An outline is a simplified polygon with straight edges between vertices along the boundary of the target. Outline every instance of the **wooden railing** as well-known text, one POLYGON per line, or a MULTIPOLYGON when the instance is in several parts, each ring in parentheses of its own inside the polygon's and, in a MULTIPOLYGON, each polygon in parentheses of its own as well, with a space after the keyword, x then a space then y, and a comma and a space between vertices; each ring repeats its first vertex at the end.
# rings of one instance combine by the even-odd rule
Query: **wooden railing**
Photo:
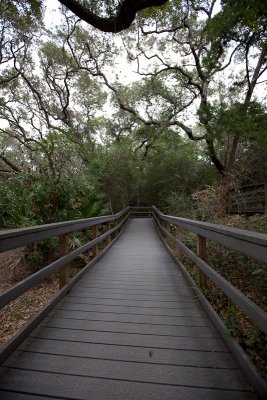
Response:
POLYGON ((0 350, 0 363, 4 361, 41 321, 48 313, 70 289, 95 263, 109 248, 112 244, 121 234, 131 214, 131 209, 128 207, 122 211, 114 215, 69 221, 17 229, 10 230, 0 233, 0 253, 23 246, 29 245, 36 242, 54 237, 59 237, 59 256, 60 258, 3 292, 0 296, 0 309, 7 305, 12 301, 16 299, 37 284, 54 273, 59 272, 59 286, 60 290, 40 312, 26 324, 24 328, 5 346, 0 350), (91 248, 92 250, 93 259, 77 274, 73 278, 69 280, 70 271, 69 268, 69 263, 91 248), (91 240, 85 244, 73 251, 69 252, 69 240, 68 235, 72 232, 86 230, 91 229, 91 240))
POLYGON ((180 260, 181 254, 185 254, 198 268, 198 283, 201 289, 207 288, 207 279, 210 279, 228 298, 232 300, 255 325, 263 332, 267 335, 267 313, 224 278, 208 264, 207 249, 207 239, 214 241, 226 247, 244 254, 262 262, 267 263, 267 234, 253 232, 192 220, 176 217, 166 215, 159 211, 156 207, 152 207, 152 216, 161 237, 164 243, 186 277, 192 288, 195 288, 196 294, 207 311, 226 342, 233 352, 239 364, 257 389, 261 399, 267 398, 267 383, 261 378, 253 364, 237 343, 231 339, 225 326, 207 301, 205 297, 195 284, 191 276, 180 260), (196 234, 197 249, 196 254, 183 243, 181 241, 181 228, 196 234))
POLYGON ((263 214, 263 213, 267 214, 267 183, 260 183, 262 184, 257 184, 239 187, 241 188, 237 191, 232 190, 228 193, 228 197, 229 197, 227 209, 228 213, 241 214, 252 214, 259 213, 263 214))
POLYGON ((212 268, 207 264, 206 238, 223 245, 228 248, 235 250, 252 257, 263 262, 267 263, 267 235, 208 223, 165 215, 159 211, 156 207, 153 207, 153 217, 160 232, 174 243, 177 253, 181 252, 188 256, 196 265, 199 269, 199 284, 202 288, 206 286, 208 278, 219 288, 267 335, 267 314, 258 306, 212 268), (185 229, 197 235, 197 255, 179 240, 180 234, 179 228, 185 229), (174 235, 171 230, 172 226, 176 228, 174 235))
POLYGON ((136 207, 131 207, 131 216, 135 218, 140 218, 149 217, 147 218, 151 217, 151 207, 145 206, 140 206, 136 207))

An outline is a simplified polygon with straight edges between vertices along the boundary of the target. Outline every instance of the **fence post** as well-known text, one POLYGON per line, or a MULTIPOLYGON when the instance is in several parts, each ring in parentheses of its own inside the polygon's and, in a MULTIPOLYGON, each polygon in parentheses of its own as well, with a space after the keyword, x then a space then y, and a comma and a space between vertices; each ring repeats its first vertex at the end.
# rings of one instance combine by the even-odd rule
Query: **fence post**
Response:
MULTIPOLYGON (((107 223, 107 230, 108 232, 111 228, 111 223, 109 220, 107 223)), ((108 245, 111 241, 111 235, 109 235, 108 238, 108 245)))
MULTIPOLYGON (((197 254, 203 261, 207 261, 207 253, 206 242, 206 238, 199 235, 197 235, 197 254)), ((198 276, 200 288, 202 289, 207 287, 207 277, 199 268, 198 273, 199 273, 198 276)))
POLYGON ((264 184, 265 196, 265 215, 267 215, 267 183, 264 184))
MULTIPOLYGON (((93 239, 96 239, 98 237, 99 233, 99 225, 97 224, 92 227, 92 233, 93 239)), ((93 248, 93 257, 96 257, 98 254, 98 244, 96 244, 93 248)))
MULTIPOLYGON (((68 254, 69 252, 69 245, 68 240, 69 238, 67 234, 59 236, 59 258, 60 258, 68 254)), ((68 282, 69 278, 69 272, 70 267, 68 263, 67 265, 63 266, 59 271, 59 289, 63 288, 68 282)))
MULTIPOLYGON (((181 231, 180 229, 176 224, 175 229, 175 236, 177 240, 180 240, 181 238, 181 231)), ((176 245, 176 249, 175 254, 177 258, 180 258, 183 253, 182 252, 180 248, 176 245)))

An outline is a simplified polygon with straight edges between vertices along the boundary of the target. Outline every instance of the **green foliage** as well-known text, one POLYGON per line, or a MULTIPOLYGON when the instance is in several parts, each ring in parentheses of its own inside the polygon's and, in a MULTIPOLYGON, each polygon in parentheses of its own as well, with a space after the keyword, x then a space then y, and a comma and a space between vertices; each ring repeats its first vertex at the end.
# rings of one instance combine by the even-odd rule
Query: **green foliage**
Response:
POLYGON ((42 1, 38 0, 24 0, 20 1, 14 0, 1 0, 0 12, 1 18, 6 19, 14 29, 25 32, 34 29, 34 26, 37 22, 40 23, 43 15, 42 1))
POLYGON ((84 174, 75 174, 58 181, 54 180, 49 177, 45 178, 34 174, 18 174, 8 180, 7 184, 1 183, 0 188, 1 195, 0 200, 0 207, 2 219, 1 224, 4 226, 15 227, 56 222, 70 219, 91 217, 105 214, 109 211, 106 202, 105 195, 98 192, 95 188, 89 181, 89 177, 84 174))
POLYGON ((214 137, 219 141, 227 140, 227 135, 237 134, 241 139, 246 140, 255 141, 259 143, 267 149, 267 134, 266 130, 267 120, 267 114, 265 108, 259 103, 253 100, 248 107, 243 104, 237 103, 233 104, 230 108, 223 104, 220 108, 213 107, 212 118, 211 124, 214 137))
POLYGON ((174 192, 169 195, 165 198, 166 204, 164 208, 163 206, 163 210, 165 214, 174 215, 185 218, 192 218, 192 216, 194 212, 194 205, 189 196, 186 194, 182 192, 180 193, 176 193, 174 192))

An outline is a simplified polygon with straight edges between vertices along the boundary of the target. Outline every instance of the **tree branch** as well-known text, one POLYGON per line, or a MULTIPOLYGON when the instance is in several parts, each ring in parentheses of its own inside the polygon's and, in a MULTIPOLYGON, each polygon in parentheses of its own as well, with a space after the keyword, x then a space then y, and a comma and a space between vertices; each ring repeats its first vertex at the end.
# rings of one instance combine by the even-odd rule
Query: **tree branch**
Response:
POLYGON ((13 171, 17 172, 21 172, 21 169, 14 164, 9 160, 8 160, 4 154, 0 154, 0 159, 4 161, 13 171))
POLYGON ((165 4, 169 0, 123 0, 120 4, 117 10, 117 15, 107 18, 98 16, 90 10, 88 6, 87 7, 81 2, 77 0, 59 0, 60 3, 66 7, 81 19, 86 22, 98 29, 104 32, 108 32, 117 33, 129 28, 135 19, 137 12, 151 7, 159 7, 165 4))

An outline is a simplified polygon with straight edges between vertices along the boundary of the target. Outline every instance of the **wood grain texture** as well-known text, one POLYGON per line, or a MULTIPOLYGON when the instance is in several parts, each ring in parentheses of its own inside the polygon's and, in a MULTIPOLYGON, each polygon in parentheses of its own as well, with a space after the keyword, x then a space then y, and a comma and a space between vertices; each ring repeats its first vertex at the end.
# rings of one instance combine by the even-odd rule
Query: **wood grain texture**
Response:
POLYGON ((5 363, 1 370, 0 381, 0 400, 38 400, 42 398, 111 400, 150 400, 252 400, 256 398, 230 353, 183 277, 164 248, 155 231, 151 220, 139 218, 131 221, 121 237, 101 260, 95 265, 57 306, 30 337, 5 363))
POLYGON ((78 357, 48 354, 25 352, 17 351, 16 356, 9 361, 5 361, 5 366, 11 366, 14 368, 21 368, 26 370, 47 372, 69 374, 70 370, 72 375, 94 377, 117 380, 124 380, 138 382, 184 386, 193 386, 210 388, 238 390, 249 390, 249 386, 245 384, 240 371, 235 371, 235 380, 232 379, 233 371, 227 369, 223 370, 199 367, 164 365, 130 362, 114 361, 103 359, 95 359, 93 360, 82 357, 78 357))
MULTIPOLYGON (((34 394, 40 394, 48 396, 57 396, 69 399, 75 399, 86 400, 90 399, 97 400, 141 400, 182 400, 255 400, 255 396, 251 393, 242 391, 222 390, 216 390, 204 388, 166 385, 135 382, 122 381, 66 375, 59 373, 47 373, 36 371, 32 371, 12 369, 3 369, 1 386, 9 386, 11 381, 13 390, 34 394)), ((6 400, 4 397, 0 400, 6 400)), ((12 400, 16 399, 15 395, 12 400)))
POLYGON ((29 345, 31 352, 90 358, 104 359, 122 361, 130 361, 148 363, 195 366, 197 367, 218 368, 236 369, 237 367, 230 353, 221 352, 197 351, 184 350, 166 349, 151 347, 128 346, 92 343, 77 342, 60 340, 51 340, 36 338, 31 338, 27 344, 20 347, 20 351, 29 351, 29 345))
POLYGON ((154 347, 169 349, 199 350, 215 352, 218 351, 222 351, 226 352, 228 351, 220 338, 199 338, 171 336, 148 335, 111 332, 89 331, 74 329, 62 329, 45 327, 36 332, 34 337, 48 339, 66 340, 75 342, 109 344, 132 346, 147 347, 147 348, 154 347))

